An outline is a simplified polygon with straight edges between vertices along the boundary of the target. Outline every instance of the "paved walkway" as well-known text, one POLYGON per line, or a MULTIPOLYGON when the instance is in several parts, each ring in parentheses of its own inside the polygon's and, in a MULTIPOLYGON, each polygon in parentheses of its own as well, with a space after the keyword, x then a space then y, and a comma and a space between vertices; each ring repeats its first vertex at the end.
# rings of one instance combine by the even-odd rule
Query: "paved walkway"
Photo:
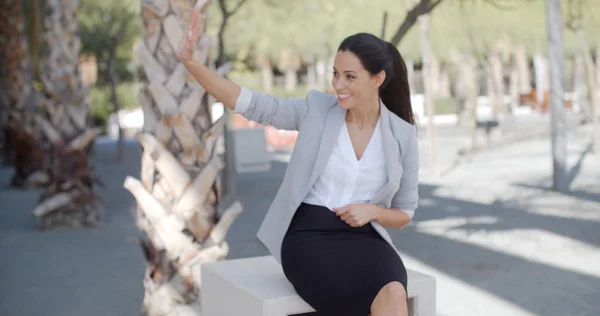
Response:
POLYGON ((139 234, 132 217, 133 198, 122 186, 125 176, 139 174, 139 156, 133 147, 122 165, 106 162, 107 152, 96 156, 96 167, 107 188, 98 190, 103 208, 102 221, 97 229, 60 229, 42 232, 36 230, 36 224, 31 212, 39 197, 41 191, 26 191, 5 189, 12 170, 0 169, 0 316, 126 316, 139 315, 143 294, 142 284, 144 269, 143 256, 135 238, 139 234))
MULTIPOLYGON (((408 227, 390 232, 408 267, 435 275, 438 279, 438 315, 475 316, 530 316, 598 315, 600 308, 600 215, 600 158, 589 152, 588 131, 580 131, 569 134, 569 170, 572 178, 570 194, 559 194, 550 190, 551 161, 549 140, 545 137, 505 146, 492 151, 475 155, 471 161, 454 164, 456 151, 468 143, 468 137, 448 139, 441 137, 438 152, 441 169, 447 171, 440 181, 434 181, 429 174, 427 141, 421 138, 420 145, 422 165, 420 193, 421 201, 414 220, 408 227)), ((238 176, 238 193, 242 196, 246 210, 240 219, 235 223, 229 240, 232 244, 231 258, 267 254, 261 244, 253 237, 285 170, 285 162, 274 162, 272 173, 259 175, 251 174, 238 176)), ((286 161, 286 155, 280 155, 280 161, 286 161)))
POLYGON ((569 135, 568 162, 571 191, 568 195, 550 191, 552 163, 548 138, 528 141, 476 156, 471 163, 457 166, 440 181, 433 181, 427 176, 423 176, 421 206, 412 225, 395 233, 394 238, 406 256, 408 265, 436 275, 439 281, 439 315, 541 315, 545 316, 572 315, 598 315, 600 307, 600 241, 600 158, 591 152, 586 131, 569 135))
MULTIPOLYGON (((440 164, 446 173, 441 180, 433 180, 429 175, 427 141, 420 140, 422 163, 421 204, 411 225, 391 233, 408 267, 435 275, 438 279, 438 315, 512 315, 575 316, 598 315, 600 285, 600 158, 589 152, 586 131, 569 134, 569 169, 572 176, 571 194, 560 194, 549 190, 551 163, 548 139, 530 140, 477 155, 469 162, 455 163, 455 153, 468 139, 457 136, 451 139, 440 136, 440 164)), ((141 305, 144 261, 134 238, 139 235, 131 214, 134 199, 122 187, 124 176, 139 174, 139 153, 135 144, 129 147, 125 161, 119 165, 108 162, 111 148, 103 147, 96 156, 97 168, 107 186, 99 191, 104 209, 103 225, 96 229, 63 229, 38 233, 30 213, 40 192, 4 190, 11 170, 0 169, 0 315, 137 315, 141 305)), ((239 197, 246 210, 233 225, 228 237, 231 259, 268 254, 254 236, 285 172, 286 154, 274 155, 272 172, 236 175, 239 197)))

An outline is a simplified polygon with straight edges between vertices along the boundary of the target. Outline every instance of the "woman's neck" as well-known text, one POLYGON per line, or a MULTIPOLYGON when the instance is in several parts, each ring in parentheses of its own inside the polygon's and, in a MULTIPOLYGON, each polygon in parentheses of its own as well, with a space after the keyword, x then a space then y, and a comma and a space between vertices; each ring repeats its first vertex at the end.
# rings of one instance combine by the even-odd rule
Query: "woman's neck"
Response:
POLYGON ((349 121, 356 125, 360 129, 361 129, 368 125, 375 126, 379 116, 380 109, 380 105, 377 99, 377 102, 372 102, 367 106, 361 106, 350 109, 348 111, 347 117, 349 121))

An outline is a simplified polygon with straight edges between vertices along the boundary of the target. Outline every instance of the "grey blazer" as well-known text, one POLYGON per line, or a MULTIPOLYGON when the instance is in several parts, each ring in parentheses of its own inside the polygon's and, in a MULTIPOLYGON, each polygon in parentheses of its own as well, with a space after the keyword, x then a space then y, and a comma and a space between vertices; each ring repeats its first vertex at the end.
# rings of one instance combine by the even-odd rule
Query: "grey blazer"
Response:
MULTIPOLYGON (((344 121, 346 111, 338 106, 336 97, 313 90, 308 93, 305 99, 280 98, 243 88, 241 94, 237 101, 234 112, 241 114, 251 121, 281 129, 298 131, 297 139, 282 183, 261 225, 257 235, 277 261, 281 262, 280 254, 282 242, 294 213, 306 196, 327 162, 344 121)), ((416 210, 418 202, 418 174, 419 168, 418 149, 416 137, 416 128, 391 112, 381 102, 380 119, 388 181, 372 200, 374 204, 387 208, 406 210, 416 210)), ((370 222, 384 240, 396 249, 386 229, 377 222, 370 222)), ((413 212, 407 212, 411 217, 413 212)))

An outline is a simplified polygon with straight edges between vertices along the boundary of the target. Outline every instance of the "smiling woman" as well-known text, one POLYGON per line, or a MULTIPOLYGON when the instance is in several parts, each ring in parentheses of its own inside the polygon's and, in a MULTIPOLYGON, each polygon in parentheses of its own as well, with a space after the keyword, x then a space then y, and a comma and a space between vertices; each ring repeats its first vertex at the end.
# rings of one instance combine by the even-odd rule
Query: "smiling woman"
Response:
POLYGON ((407 315, 406 293, 407 279, 406 270, 386 228, 401 228, 411 220, 418 203, 418 153, 407 76, 402 58, 394 46, 372 35, 362 33, 351 36, 342 42, 335 59, 332 84, 338 98, 315 91, 310 91, 304 99, 278 98, 244 88, 216 74, 192 58, 200 19, 197 12, 192 11, 190 27, 181 41, 178 56, 191 73, 207 91, 229 108, 252 121, 277 128, 298 131, 298 137, 283 182, 258 232, 258 237, 282 266, 284 273, 299 295, 321 315, 379 316, 388 315, 407 315))

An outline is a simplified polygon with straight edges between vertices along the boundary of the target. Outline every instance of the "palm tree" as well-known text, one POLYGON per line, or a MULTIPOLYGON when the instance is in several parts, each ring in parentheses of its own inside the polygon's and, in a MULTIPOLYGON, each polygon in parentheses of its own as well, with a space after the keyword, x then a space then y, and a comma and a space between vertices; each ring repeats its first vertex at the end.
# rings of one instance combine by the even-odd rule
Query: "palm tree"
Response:
POLYGON ((24 24, 23 1, 17 0, 8 0, 0 2, 0 20, 4 21, 0 31, 0 87, 2 91, 0 99, 0 126, 2 137, 2 144, 4 155, 4 164, 15 166, 15 172, 11 181, 12 186, 25 187, 33 187, 43 185, 47 180, 47 176, 44 170, 44 152, 39 131, 35 127, 33 110, 28 105, 32 90, 29 76, 29 67, 27 39, 24 30, 24 24))
POLYGON ((40 75, 42 86, 42 94, 41 103, 47 115, 37 115, 36 119, 50 145, 50 183, 33 213, 42 220, 42 228, 64 225, 72 226, 95 225, 98 219, 98 210, 95 202, 94 187, 95 179, 92 173, 92 168, 88 161, 90 144, 101 131, 97 128, 88 128, 87 120, 90 107, 87 101, 88 93, 87 88, 83 86, 78 70, 80 43, 78 32, 78 22, 75 15, 79 1, 46 0, 44 20, 46 28, 44 36, 45 52, 44 62, 40 75))
MULTIPOLYGON (((243 209, 237 201, 220 213, 221 188, 219 174, 223 164, 216 151, 217 141, 224 131, 225 115, 213 122, 212 115, 213 100, 205 91, 188 73, 177 57, 176 50, 190 11, 194 7, 205 11, 211 1, 177 0, 142 1, 143 38, 137 45, 136 52, 144 70, 139 98, 144 115, 144 126, 137 139, 143 148, 141 174, 141 181, 128 176, 123 185, 135 196, 138 203, 136 219, 139 228, 146 233, 148 240, 139 240, 147 261, 144 283, 145 292, 143 311, 145 315, 196 315, 199 311, 200 264, 220 260, 229 253, 225 236, 232 222, 243 209)), ((210 40, 205 34, 196 49, 197 59, 214 67, 214 63, 209 60, 210 40)), ((223 75, 229 70, 230 64, 225 64, 216 71, 223 75)))

